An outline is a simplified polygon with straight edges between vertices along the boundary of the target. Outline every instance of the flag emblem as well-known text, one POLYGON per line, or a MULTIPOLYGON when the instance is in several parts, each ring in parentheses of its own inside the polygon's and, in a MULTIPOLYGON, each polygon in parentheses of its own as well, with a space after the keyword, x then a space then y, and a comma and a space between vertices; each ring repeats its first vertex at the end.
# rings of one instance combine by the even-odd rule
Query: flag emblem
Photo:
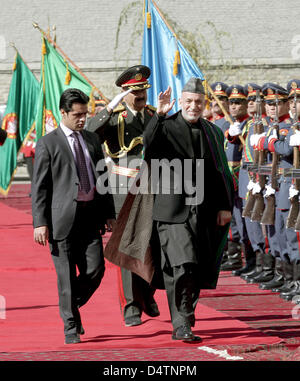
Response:
POLYGON ((46 134, 47 134, 52 131, 58 126, 53 114, 51 110, 46 110, 45 119, 45 129, 46 134))
POLYGON ((14 139, 16 139, 18 134, 18 119, 16 113, 10 113, 5 116, 2 124, 2 128, 6 130, 7 134, 7 138, 14 139))

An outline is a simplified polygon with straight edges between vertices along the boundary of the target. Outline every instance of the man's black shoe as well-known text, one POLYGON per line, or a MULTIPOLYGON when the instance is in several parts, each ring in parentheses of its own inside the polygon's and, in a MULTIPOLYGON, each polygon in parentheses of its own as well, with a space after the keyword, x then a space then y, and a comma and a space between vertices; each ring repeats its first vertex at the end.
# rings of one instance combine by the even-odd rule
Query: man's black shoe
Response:
POLYGON ((149 305, 145 304, 144 309, 144 311, 148 316, 153 317, 158 317, 160 314, 157 304, 155 302, 150 304, 149 305))
POLYGON ((201 338, 193 334, 189 325, 185 324, 185 325, 180 326, 175 330, 173 331, 172 338, 173 340, 192 341, 201 341, 201 338))
POLYGON ((81 325, 77 327, 77 334, 82 335, 86 334, 85 333, 85 331, 82 325, 81 323, 81 325))
POLYGON ((129 327, 132 326, 137 326, 142 324, 142 322, 139 316, 133 316, 125 318, 125 326, 129 327))
POLYGON ((81 342, 80 338, 77 333, 73 334, 69 334, 65 335, 65 344, 76 344, 81 342))

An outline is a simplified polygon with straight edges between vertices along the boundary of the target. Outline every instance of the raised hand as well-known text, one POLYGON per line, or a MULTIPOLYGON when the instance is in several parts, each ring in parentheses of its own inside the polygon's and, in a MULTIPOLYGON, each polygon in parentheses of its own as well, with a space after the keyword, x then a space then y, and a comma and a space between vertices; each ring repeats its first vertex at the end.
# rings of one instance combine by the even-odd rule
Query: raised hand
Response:
POLYGON ((175 100, 174 98, 171 102, 171 93, 172 91, 170 86, 169 86, 166 91, 162 92, 160 92, 158 96, 157 107, 157 111, 156 109, 157 114, 162 115, 166 115, 172 108, 175 102, 175 100))
POLYGON ((124 91, 114 97, 110 103, 107 106, 108 111, 110 111, 114 109, 114 108, 118 106, 118 104, 122 101, 124 97, 132 91, 132 89, 131 88, 126 91, 124 91))

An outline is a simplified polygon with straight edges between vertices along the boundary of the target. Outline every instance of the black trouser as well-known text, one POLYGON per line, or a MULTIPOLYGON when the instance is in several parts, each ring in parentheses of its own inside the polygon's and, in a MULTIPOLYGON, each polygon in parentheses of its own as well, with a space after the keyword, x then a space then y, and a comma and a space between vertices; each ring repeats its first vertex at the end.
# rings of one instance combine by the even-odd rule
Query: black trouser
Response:
POLYGON ((169 267, 164 266, 163 274, 166 291, 173 329, 176 330, 180 325, 189 324, 193 327, 195 324, 195 308, 196 308, 200 292, 199 283, 199 272, 195 263, 187 263, 179 266, 169 267))
POLYGON ((75 333, 81 324, 79 308, 87 302, 99 286, 105 270, 102 240, 99 230, 91 219, 93 214, 92 207, 92 203, 87 203, 87 207, 82 203, 85 206, 78 206, 74 223, 71 231, 68 237, 62 240, 50 240, 49 245, 57 275, 57 279, 59 299, 59 310, 64 323, 64 330, 65 334, 70 334, 75 333), (76 274, 76 266, 78 270, 79 275, 76 274))
POLYGON ((157 228, 160 239, 161 247, 161 268, 163 273, 164 283, 167 295, 169 308, 173 327, 175 329, 182 325, 187 324, 194 326, 195 322, 195 309, 198 301, 200 290, 200 276, 199 267, 196 257, 197 246, 195 233, 197 230, 197 217, 196 213, 191 213, 187 222, 179 224, 171 224, 160 222, 157 223, 157 228))
POLYGON ((156 290, 147 283, 146 281, 136 274, 135 274, 124 268, 121 268, 121 274, 123 290, 121 291, 123 294, 121 297, 121 302, 124 298, 124 302, 120 304, 123 311, 124 320, 125 319, 133 316, 137 316, 141 317, 145 304, 150 304, 154 302, 153 296, 156 290))

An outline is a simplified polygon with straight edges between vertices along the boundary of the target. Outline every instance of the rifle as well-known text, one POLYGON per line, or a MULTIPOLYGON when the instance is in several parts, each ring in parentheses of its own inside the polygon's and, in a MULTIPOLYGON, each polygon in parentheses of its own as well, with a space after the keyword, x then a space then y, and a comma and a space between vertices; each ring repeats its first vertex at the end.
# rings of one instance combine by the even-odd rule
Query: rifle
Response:
MULTIPOLYGON (((300 230, 299 204, 300 179, 300 178, 295 176, 294 181, 295 190, 299 192, 293 196, 290 200, 291 205, 287 219, 286 228, 295 228, 295 230, 300 230)), ((300 166, 299 161, 299 146, 295 146, 293 149, 293 168, 296 173, 300 166)), ((292 127, 295 133, 299 128, 298 124, 297 101, 297 94, 295 88, 294 98, 295 112, 293 120, 293 124, 292 127)))
MULTIPOLYGON (((251 217, 255 202, 255 196, 252 192, 252 190, 249 190, 248 194, 248 198, 242 213, 242 217, 250 218, 251 217)), ((261 100, 259 92, 259 90, 256 90, 256 110, 254 123, 253 130, 254 134, 258 134, 259 121, 261 120, 261 100)), ((255 170, 257 169, 259 157, 259 153, 258 148, 254 149, 254 157, 252 165, 248 166, 248 170, 250 174, 250 182, 256 182, 256 175, 255 170)))
MULTIPOLYGON (((251 215, 251 221, 255 221, 260 222, 264 211, 265 205, 263 195, 263 190, 265 187, 266 179, 266 175, 264 174, 260 171, 260 167, 262 167, 265 161, 265 150, 261 150, 259 151, 258 152, 258 184, 260 188, 260 192, 254 194, 255 201, 253 209, 251 215)), ((261 134, 264 132, 264 127, 262 122, 261 113, 261 100, 259 99, 260 110, 259 114, 258 127, 258 133, 261 134)))
MULTIPOLYGON (((261 220, 261 224, 266 225, 275 225, 275 193, 266 196, 267 203, 263 214, 261 220)), ((279 155, 275 152, 273 152, 272 155, 271 174, 270 172, 271 178, 271 186, 273 190, 277 189, 277 171, 279 155)), ((279 134, 279 128, 278 105, 278 93, 276 90, 276 110, 275 119, 272 127, 276 132, 278 138, 279 134)))

